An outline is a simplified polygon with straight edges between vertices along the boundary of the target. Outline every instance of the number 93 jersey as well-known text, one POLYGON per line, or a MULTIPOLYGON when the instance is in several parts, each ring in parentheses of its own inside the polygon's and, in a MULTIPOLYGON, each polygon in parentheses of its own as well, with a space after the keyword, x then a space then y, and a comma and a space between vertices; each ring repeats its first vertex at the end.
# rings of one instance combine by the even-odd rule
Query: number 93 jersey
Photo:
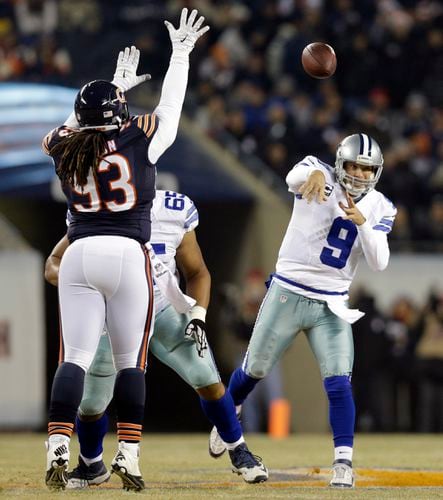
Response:
MULTIPOLYGON (((185 234, 192 231, 198 226, 199 220, 198 210, 191 199, 185 195, 171 191, 156 190, 156 196, 154 200, 151 213, 152 225, 152 230, 150 243, 157 256, 170 270, 178 278, 178 274, 175 257, 177 248, 179 247, 185 234)), ((169 303, 155 286, 155 296, 156 312, 163 310, 169 303)))
MULTIPOLYGON (((288 280, 286 284, 295 292, 311 298, 329 300, 335 296, 347 299, 348 291, 363 252, 362 243, 357 225, 351 221, 344 218, 346 215, 340 207, 338 202, 348 205, 345 192, 335 178, 334 169, 315 157, 309 156, 294 166, 294 169, 303 168, 307 169, 307 175, 315 169, 323 171, 326 181, 325 193, 328 200, 320 204, 314 200, 309 203, 297 192, 301 184, 295 185, 288 183, 289 189, 295 195, 292 215, 280 249, 276 267, 277 277, 281 279, 280 284, 285 285, 284 278, 288 280)), ((357 207, 366 219, 365 226, 372 228, 371 235, 372 240, 379 238, 385 239, 392 228, 396 210, 392 203, 380 192, 372 190, 360 199, 355 200, 357 207)))
MULTIPOLYGON (((68 233, 70 242, 83 237, 101 235, 112 235, 132 238, 143 244, 150 239, 150 212, 155 192, 155 182, 156 168, 148 159, 148 149, 158 124, 156 115, 132 116, 118 131, 106 131, 107 151, 98 164, 96 177, 90 170, 86 186, 80 187, 62 186, 68 201, 68 207, 71 217, 68 233)), ((50 150, 68 135, 77 133, 79 129, 73 129, 63 126, 50 132, 43 140, 42 150, 50 156, 50 150)), ((60 163, 60 156, 52 157, 56 166, 60 163)))

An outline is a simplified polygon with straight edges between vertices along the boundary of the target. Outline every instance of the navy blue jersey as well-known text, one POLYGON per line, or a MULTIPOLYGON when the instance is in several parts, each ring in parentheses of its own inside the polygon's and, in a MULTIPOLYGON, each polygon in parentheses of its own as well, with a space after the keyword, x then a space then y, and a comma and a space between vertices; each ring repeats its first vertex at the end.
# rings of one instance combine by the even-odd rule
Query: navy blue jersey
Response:
MULTIPOLYGON (((68 231, 69 242, 89 236, 104 235, 114 235, 132 238, 142 243, 150 240, 150 212, 155 194, 155 166, 148 161, 148 147, 159 122, 154 115, 133 116, 120 130, 106 132, 107 142, 107 152, 99 162, 96 178, 90 170, 87 184, 83 187, 62 186, 68 201, 68 208, 72 216, 68 231)), ((49 155, 52 148, 69 134, 76 133, 76 129, 70 129, 63 125, 49 133, 43 141, 43 151, 49 155)), ((53 158, 56 168, 60 160, 57 156, 53 158)))

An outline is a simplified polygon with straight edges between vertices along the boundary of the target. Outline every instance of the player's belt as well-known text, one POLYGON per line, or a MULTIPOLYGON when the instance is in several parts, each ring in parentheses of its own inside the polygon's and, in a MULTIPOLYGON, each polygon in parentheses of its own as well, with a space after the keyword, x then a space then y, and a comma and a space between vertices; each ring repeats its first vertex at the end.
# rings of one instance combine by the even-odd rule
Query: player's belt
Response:
POLYGON ((327 291, 314 288, 307 286, 289 279, 276 273, 271 274, 271 279, 274 277, 284 282, 304 290, 316 293, 325 295, 338 296, 344 296, 348 295, 348 291, 342 292, 327 291))

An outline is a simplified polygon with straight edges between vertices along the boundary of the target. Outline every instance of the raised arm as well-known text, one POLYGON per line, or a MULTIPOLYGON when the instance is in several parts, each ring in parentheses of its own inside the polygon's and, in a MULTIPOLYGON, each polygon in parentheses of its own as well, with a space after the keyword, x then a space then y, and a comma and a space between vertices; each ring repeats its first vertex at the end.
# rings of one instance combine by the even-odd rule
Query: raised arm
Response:
POLYGON ((158 117, 159 124, 148 149, 148 157, 150 162, 155 164, 160 157, 175 140, 187 86, 189 66, 189 55, 198 39, 209 30, 208 26, 201 28, 205 18, 201 16, 197 19, 198 12, 194 9, 188 17, 188 9, 184 8, 181 13, 180 24, 177 30, 166 20, 165 22, 172 43, 172 53, 169 66, 163 82, 160 100, 153 113, 158 117))

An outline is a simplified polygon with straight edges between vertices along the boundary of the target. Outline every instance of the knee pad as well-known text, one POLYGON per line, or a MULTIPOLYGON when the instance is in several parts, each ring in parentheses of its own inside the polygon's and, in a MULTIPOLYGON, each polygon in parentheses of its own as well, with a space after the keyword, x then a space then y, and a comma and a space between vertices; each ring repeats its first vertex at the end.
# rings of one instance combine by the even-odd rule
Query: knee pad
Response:
POLYGON ((94 416, 103 413, 106 409, 110 401, 109 402, 106 398, 94 396, 96 397, 86 398, 88 399, 82 399, 80 406, 78 411, 80 415, 89 416, 94 416))
POLYGON ((245 372, 247 375, 255 379, 263 379, 268 375, 272 368, 272 364, 266 361, 260 360, 249 360, 245 372))

